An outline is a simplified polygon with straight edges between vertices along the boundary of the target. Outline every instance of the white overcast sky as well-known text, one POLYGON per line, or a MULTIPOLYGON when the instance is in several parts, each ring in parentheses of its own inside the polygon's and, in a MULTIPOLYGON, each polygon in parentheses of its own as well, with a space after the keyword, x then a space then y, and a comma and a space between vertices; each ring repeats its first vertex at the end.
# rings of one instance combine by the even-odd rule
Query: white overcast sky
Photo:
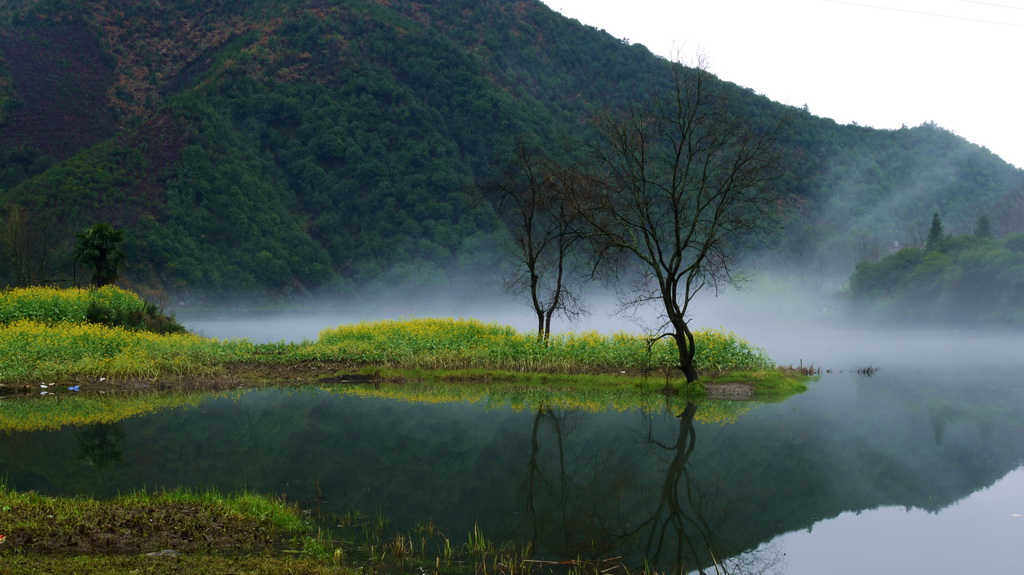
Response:
POLYGON ((554 10, 618 37, 647 46, 654 53, 692 64, 699 53, 704 56, 709 72, 787 105, 808 106, 811 113, 845 123, 884 128, 912 127, 930 121, 990 150, 1015 166, 1024 167, 1024 0, 612 0, 542 0, 554 10))

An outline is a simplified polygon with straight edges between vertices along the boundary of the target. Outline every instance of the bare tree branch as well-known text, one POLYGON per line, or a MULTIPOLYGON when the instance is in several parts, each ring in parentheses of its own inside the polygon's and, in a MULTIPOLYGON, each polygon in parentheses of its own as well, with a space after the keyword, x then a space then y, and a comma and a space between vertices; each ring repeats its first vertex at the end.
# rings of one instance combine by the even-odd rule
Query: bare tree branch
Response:
POLYGON ((578 216, 569 200, 583 184, 583 175, 576 164, 556 162, 520 140, 516 143, 512 156, 496 179, 482 186, 485 194, 494 199, 498 212, 504 220, 513 242, 511 257, 514 265, 505 279, 505 288, 508 293, 524 294, 530 303, 537 319, 537 340, 547 342, 551 332, 552 319, 556 314, 571 321, 589 312, 581 296, 584 275, 580 273, 582 237, 578 231, 578 216))
POLYGON ((733 255, 740 243, 755 236, 772 221, 773 186, 779 179, 774 145, 779 126, 759 130, 733 108, 718 87, 722 84, 704 69, 672 65, 673 90, 664 98, 622 111, 604 111, 595 121, 601 137, 590 149, 594 164, 596 185, 574 196, 575 209, 586 223, 595 252, 619 274, 626 272, 637 274, 624 304, 631 306, 657 301, 679 349, 680 367, 690 383, 698 378, 693 365, 694 339, 688 325, 690 305, 697 294, 707 286, 716 289, 735 280, 733 255))

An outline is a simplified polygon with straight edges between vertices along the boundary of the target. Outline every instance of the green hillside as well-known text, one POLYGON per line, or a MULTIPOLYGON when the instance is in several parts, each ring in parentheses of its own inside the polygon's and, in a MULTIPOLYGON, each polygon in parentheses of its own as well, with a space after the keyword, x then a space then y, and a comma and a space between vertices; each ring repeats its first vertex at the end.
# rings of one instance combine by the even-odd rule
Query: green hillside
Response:
MULTIPOLYGON (((377 0, 168 0, 164 2, 39 0, 31 3, 0 0, 0 200, 6 217, 17 204, 33 245, 74 238, 74 232, 100 221, 126 230, 127 279, 137 286, 206 295, 240 291, 269 296, 355 292, 411 283, 424 288, 499 286, 502 232, 499 218, 474 185, 503 158, 513 138, 524 135, 558 150, 564 137, 587 138, 589 118, 599 110, 641 100, 671 83, 667 62, 645 49, 558 15, 536 0, 377 0)), ((741 86, 730 86, 732 104, 759 121, 785 120, 787 220, 775 240, 778 260, 803 270, 848 274, 868 244, 911 243, 936 210, 952 229, 972 221, 1024 185, 1024 175, 984 149, 933 125, 885 132, 840 124, 770 101, 741 86)), ((70 279, 77 273, 56 245, 46 265, 37 265, 36 280, 70 279)), ((0 260, 0 285, 14 281, 7 259, 0 260)))
POLYGON ((1015 233, 996 240, 984 234, 935 237, 923 248, 906 248, 893 253, 877 262, 858 264, 850 280, 850 304, 860 317, 880 322, 903 323, 949 327, 1024 327, 1024 233, 1015 233))

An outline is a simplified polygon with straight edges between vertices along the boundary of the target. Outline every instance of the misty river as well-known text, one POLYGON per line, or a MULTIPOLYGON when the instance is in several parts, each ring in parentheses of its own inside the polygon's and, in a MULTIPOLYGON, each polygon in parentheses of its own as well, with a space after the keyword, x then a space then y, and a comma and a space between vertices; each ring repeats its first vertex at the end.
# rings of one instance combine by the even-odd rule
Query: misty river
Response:
MULTIPOLYGON (((0 465, 10 488, 56 494, 112 495, 138 488, 185 486, 286 494, 291 501, 320 501, 321 511, 340 514, 352 511, 388 517, 396 529, 409 529, 428 519, 457 540, 476 526, 492 539, 531 542, 538 556, 550 559, 622 556, 627 563, 663 571, 722 565, 730 573, 1018 573, 1024 566, 1024 383, 1021 335, 909 331, 886 333, 764 324, 736 331, 767 350, 778 363, 812 362, 828 371, 804 393, 778 402, 732 404, 726 420, 709 416, 720 411, 705 405, 655 412, 606 410, 593 413, 544 408, 520 409, 475 403, 418 403, 318 389, 279 389, 233 392, 186 407, 163 410, 111 424, 0 435, 0 465), (871 377, 856 372, 867 365, 879 368, 871 377)), ((243 336, 258 339, 310 339, 331 321, 320 315, 318 328, 285 328, 272 316, 227 323, 184 317, 184 323, 214 337, 243 336)))

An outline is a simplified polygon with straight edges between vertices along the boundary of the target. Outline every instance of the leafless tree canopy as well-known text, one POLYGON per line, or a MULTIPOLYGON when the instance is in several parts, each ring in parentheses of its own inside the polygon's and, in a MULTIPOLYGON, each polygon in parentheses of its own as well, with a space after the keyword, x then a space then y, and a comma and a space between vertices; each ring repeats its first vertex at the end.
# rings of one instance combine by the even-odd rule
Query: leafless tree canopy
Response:
POLYGON ((25 286, 56 282, 55 269, 58 263, 68 258, 70 248, 67 240, 52 216, 33 214, 23 207, 13 204, 7 204, 0 212, 0 256, 10 267, 16 285, 25 286))
POLYGON ((778 126, 760 130, 742 121, 718 89, 718 80, 701 68, 686 68, 676 65, 673 69, 673 90, 667 97, 623 111, 607 111, 596 120, 601 139, 592 149, 599 186, 577 196, 575 206, 589 227, 596 251, 617 264, 617 269, 637 272, 637 281, 625 303, 635 305, 653 301, 663 307, 666 331, 680 346, 680 366, 689 381, 695 381, 693 337, 687 324, 689 306, 696 294, 709 285, 714 287, 733 281, 733 256, 739 243, 756 235, 771 222, 775 201, 771 187, 779 179, 773 145, 778 126))
POLYGON ((575 164, 555 162, 524 142, 517 142, 512 157, 496 180, 485 187, 488 194, 495 198, 513 241, 512 257, 513 265, 506 277, 506 291, 527 296, 536 315, 538 339, 546 342, 551 332, 552 316, 559 315, 571 320, 588 311, 580 297, 581 275, 575 272, 581 255, 577 251, 582 239, 576 228, 578 219, 569 200, 582 185, 582 174, 575 164))
POLYGON ((991 220, 994 236, 999 237, 1012 233, 1016 233, 1024 231, 1024 188, 1007 195, 996 207, 992 212, 991 220))

